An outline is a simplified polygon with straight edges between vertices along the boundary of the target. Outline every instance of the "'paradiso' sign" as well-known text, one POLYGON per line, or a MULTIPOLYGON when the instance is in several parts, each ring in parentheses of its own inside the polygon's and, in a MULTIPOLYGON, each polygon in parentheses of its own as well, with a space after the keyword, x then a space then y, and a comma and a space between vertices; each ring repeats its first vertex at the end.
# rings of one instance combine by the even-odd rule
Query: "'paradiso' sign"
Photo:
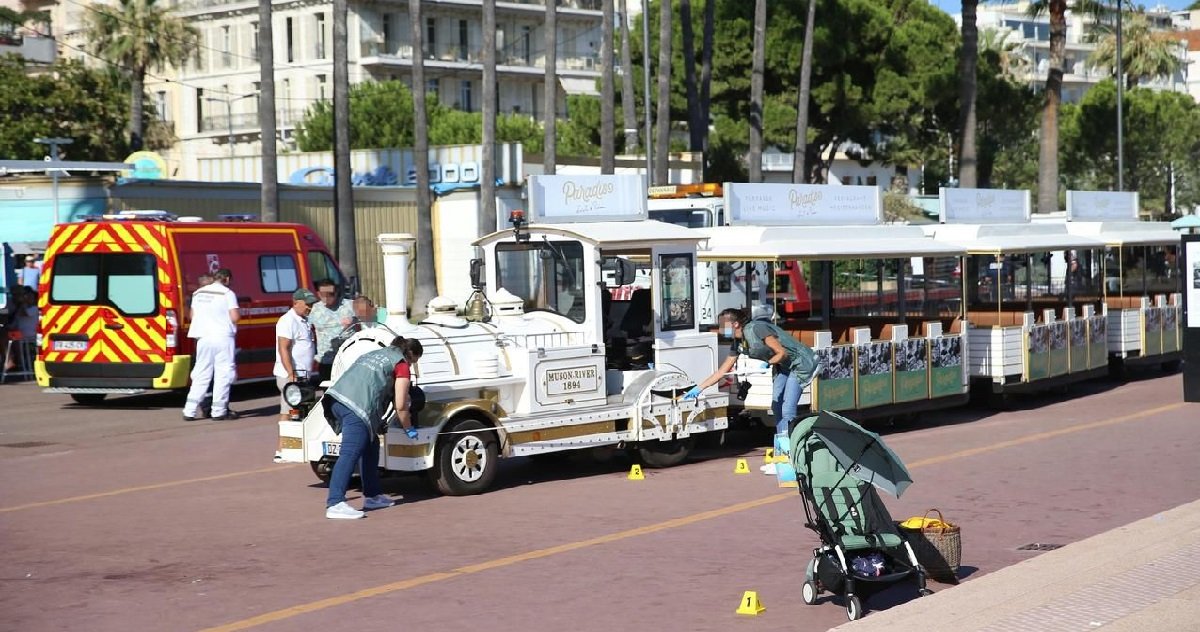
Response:
POLYGON ((1137 221, 1140 202, 1138 192, 1088 191, 1074 191, 1068 190, 1066 200, 1066 212, 1068 220, 1088 220, 1137 221))
POLYGON ((814 185, 762 183, 726 183, 724 187, 725 205, 732 224, 778 225, 871 225, 880 223, 882 218, 882 189, 875 186, 814 185))
POLYGON ((630 221, 647 219, 647 196, 643 177, 635 175, 536 175, 529 177, 527 185, 528 206, 530 221, 567 222, 630 221))
POLYGON ((1031 205, 1030 192, 1026 190, 981 189, 963 188, 941 188, 940 193, 941 210, 939 219, 943 223, 966 224, 995 223, 1024 223, 1030 221, 1031 205))

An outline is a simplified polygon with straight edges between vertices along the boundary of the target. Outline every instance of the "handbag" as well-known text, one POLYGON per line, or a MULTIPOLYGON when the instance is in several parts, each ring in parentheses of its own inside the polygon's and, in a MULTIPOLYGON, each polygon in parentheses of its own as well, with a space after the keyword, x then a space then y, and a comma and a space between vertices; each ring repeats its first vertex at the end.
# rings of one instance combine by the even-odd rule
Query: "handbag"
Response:
POLYGON ((944 583, 957 583, 957 574, 961 559, 961 530, 959 526, 945 520, 939 509, 930 509, 921 517, 915 517, 898 524, 901 530, 911 545, 918 561, 924 568, 929 577, 944 583), (930 518, 930 513, 937 513, 937 519, 930 518))

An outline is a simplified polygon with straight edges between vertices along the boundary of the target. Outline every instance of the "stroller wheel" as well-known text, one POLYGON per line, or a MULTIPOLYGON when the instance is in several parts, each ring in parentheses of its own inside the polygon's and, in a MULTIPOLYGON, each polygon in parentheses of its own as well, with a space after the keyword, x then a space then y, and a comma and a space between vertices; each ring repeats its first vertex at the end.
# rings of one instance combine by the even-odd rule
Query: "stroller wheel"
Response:
POLYGON ((861 601, 857 595, 852 595, 847 598, 846 609, 848 620, 853 621, 860 619, 864 615, 861 601))
POLYGON ((933 595, 934 591, 930 589, 926 588, 922 588, 918 590, 918 597, 923 597, 933 595))
POLYGON ((813 605, 816 603, 818 592, 815 582, 811 581, 806 581, 802 587, 802 597, 805 604, 809 605, 813 605))

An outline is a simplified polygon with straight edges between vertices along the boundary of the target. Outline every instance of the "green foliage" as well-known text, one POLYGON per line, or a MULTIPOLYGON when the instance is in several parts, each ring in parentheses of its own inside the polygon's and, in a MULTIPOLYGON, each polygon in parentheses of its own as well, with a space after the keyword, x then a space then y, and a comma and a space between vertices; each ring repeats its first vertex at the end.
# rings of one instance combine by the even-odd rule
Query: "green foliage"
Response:
POLYGON ((159 4, 158 0, 120 0, 114 5, 95 4, 85 10, 87 40, 94 53, 143 77, 147 70, 161 69, 169 64, 180 65, 192 56, 197 49, 199 41, 198 31, 182 19, 175 16, 165 4, 159 4))
MULTIPOLYGON (((1188 208, 1200 202, 1200 106, 1186 94, 1140 89, 1125 91, 1124 117, 1125 129, 1124 160, 1126 190, 1139 190, 1143 207, 1159 213, 1169 210, 1173 180, 1176 208, 1188 208)), ((1116 85, 1110 79, 1090 90, 1079 103, 1063 107, 1060 125, 1062 136, 1063 175, 1069 189, 1116 189, 1116 85)))
MULTIPOLYGON (((76 62, 61 59, 50 73, 28 76, 20 59, 10 56, 0 59, 0 81, 6 88, 0 92, 0 156, 12 159, 42 159, 46 154, 46 148, 33 142, 36 137, 71 137, 75 143, 61 148, 64 158, 74 160, 120 161, 130 152, 128 140, 123 134, 128 122, 128 83, 108 70, 87 68, 76 62)), ((152 119, 154 114, 147 112, 146 119, 152 119)), ((149 145, 154 150, 162 145, 149 145)))

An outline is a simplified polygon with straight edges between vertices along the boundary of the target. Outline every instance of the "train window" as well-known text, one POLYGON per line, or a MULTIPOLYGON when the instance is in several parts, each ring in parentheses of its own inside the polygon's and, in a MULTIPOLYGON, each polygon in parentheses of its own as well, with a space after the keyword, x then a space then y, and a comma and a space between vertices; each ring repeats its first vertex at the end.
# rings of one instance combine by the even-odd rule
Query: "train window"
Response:
POLYGON ((663 331, 683 330, 695 327, 693 268, 693 254, 667 254, 660 256, 660 265, 662 277, 661 304, 660 313, 663 331))

